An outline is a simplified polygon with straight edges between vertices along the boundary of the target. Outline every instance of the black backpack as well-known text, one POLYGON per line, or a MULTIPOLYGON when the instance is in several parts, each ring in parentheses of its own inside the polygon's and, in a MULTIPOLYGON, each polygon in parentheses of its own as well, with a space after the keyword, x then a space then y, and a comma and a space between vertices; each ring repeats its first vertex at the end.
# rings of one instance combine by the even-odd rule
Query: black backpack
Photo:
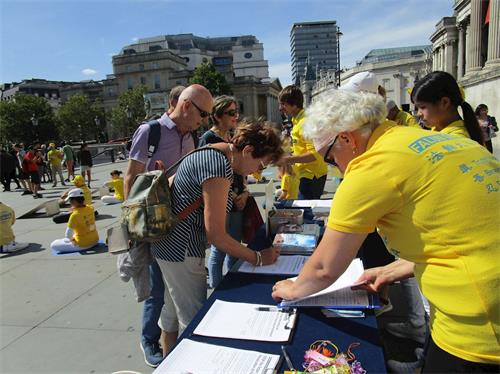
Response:
MULTIPOLYGON (((160 140, 161 134, 161 126, 159 120, 153 120, 145 123, 149 125, 148 144, 148 158, 151 158, 156 151, 157 151, 160 140)), ((132 139, 127 142, 126 147, 127 151, 130 151, 132 144, 132 139)))

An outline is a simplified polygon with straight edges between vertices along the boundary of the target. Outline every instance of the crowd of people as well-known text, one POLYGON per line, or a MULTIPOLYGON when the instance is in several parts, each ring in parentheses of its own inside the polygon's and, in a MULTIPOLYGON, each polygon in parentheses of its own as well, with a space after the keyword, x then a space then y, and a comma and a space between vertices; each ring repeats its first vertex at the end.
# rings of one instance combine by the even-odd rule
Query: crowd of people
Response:
MULTIPOLYGON (((169 109, 161 116, 139 126, 133 135, 126 171, 114 170, 105 186, 114 190, 114 194, 101 197, 103 204, 119 204, 127 199, 137 175, 155 169, 159 160, 167 169, 181 160, 176 170, 170 174, 172 213, 182 218, 167 236, 148 245, 153 258, 149 266, 150 295, 144 302, 140 345, 148 366, 157 367, 173 347, 177 339, 205 302, 207 291, 205 252, 209 246, 208 287, 217 287, 226 271, 239 259, 260 266, 274 263, 281 253, 274 246, 258 252, 250 249, 241 241, 245 208, 252 198, 247 186, 247 175, 259 174, 271 164, 278 166, 281 179, 281 199, 319 199, 323 195, 329 165, 338 168, 343 179, 336 191, 323 239, 295 281, 280 281, 272 288, 272 296, 277 300, 293 300, 316 292, 336 281, 356 255, 367 255, 361 288, 386 295, 388 285, 400 280, 408 306, 408 321, 386 325, 388 332, 424 344, 415 361, 404 368, 423 368, 423 372, 499 372, 500 301, 497 288, 500 273, 497 261, 490 260, 499 256, 499 162, 492 155, 491 139, 499 129, 485 104, 479 105, 475 111, 467 102, 454 78, 445 72, 433 72, 417 82, 410 94, 416 116, 404 111, 391 101, 372 73, 360 73, 339 89, 323 93, 305 110, 303 94, 297 86, 286 86, 279 95, 280 110, 293 126, 280 129, 265 120, 240 119, 237 98, 225 95, 214 98, 206 88, 196 84, 172 89, 169 99, 169 109), (159 125, 159 142, 152 147, 150 134, 159 125), (192 135, 201 127, 210 125, 209 129, 198 139, 192 135), (367 249, 362 246, 371 238, 380 243, 367 249), (424 302, 430 305, 430 323, 425 315, 424 302), (197 145, 201 150, 191 154, 197 145)), ((81 175, 74 176, 73 164, 75 155, 50 143, 47 154, 36 144, 24 154, 20 144, 13 147, 18 173, 8 173, 18 178, 26 191, 38 199, 43 169, 39 160, 45 160, 53 185, 70 181, 76 186, 61 196, 60 205, 70 203, 70 212, 53 218, 58 222, 67 222, 65 238, 55 240, 50 247, 59 251, 85 250, 99 243, 90 188, 92 157, 84 144, 81 150, 81 175), (69 176, 64 181, 61 165, 64 161, 69 176)), ((0 224, 14 220, 0 211, 0 224)), ((388 303, 381 312, 393 307, 388 303)))

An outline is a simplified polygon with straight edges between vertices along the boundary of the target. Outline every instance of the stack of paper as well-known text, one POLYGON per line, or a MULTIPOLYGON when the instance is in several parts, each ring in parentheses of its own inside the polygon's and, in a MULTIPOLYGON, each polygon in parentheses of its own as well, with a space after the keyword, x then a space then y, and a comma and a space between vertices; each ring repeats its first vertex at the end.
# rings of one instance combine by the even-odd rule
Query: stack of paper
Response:
POLYGON ((235 267, 237 272, 263 274, 295 275, 299 274, 303 266, 309 257, 307 256, 280 256, 275 263, 271 265, 259 266, 255 266, 245 261, 240 261, 235 267))
POLYGON ((296 315, 295 311, 291 312, 281 310, 275 306, 232 302, 228 302, 220 300, 216 300, 194 331, 194 334, 213 337, 278 342, 287 342, 290 338, 291 332, 294 326, 296 315))
MULTIPOLYGON (((350 287, 357 285, 357 281, 364 271, 363 265, 360 259, 355 259, 341 276, 332 284, 328 287, 316 293, 309 296, 292 301, 282 301, 279 306, 286 307, 328 307, 361 308, 370 306, 370 300, 366 291, 362 290, 353 291, 350 287)), ((298 278, 290 278, 295 281, 298 278)))
POLYGON ((239 373, 252 374, 268 374, 278 369, 280 356, 254 351, 249 351, 231 348, 198 342, 188 339, 183 339, 176 347, 163 361, 160 365, 154 372, 154 374, 201 374, 239 373))

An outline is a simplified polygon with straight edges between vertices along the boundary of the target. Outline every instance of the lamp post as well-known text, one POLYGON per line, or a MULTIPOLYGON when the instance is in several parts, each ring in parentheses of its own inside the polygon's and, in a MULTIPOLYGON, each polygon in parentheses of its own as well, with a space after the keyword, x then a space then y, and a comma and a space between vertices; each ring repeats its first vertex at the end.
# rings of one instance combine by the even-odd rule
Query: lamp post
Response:
POLYGON ((128 120, 127 125, 127 133, 129 129, 128 128, 130 127, 130 123, 132 119, 132 111, 129 106, 130 105, 126 105, 125 112, 127 116, 128 120))
POLYGON ((96 117, 94 119, 95 127, 96 141, 99 142, 100 127, 100 123, 101 123, 99 118, 97 114, 96 117))
POLYGON ((341 81, 340 76, 341 72, 340 63, 340 38, 343 34, 340 30, 339 26, 337 26, 336 36, 337 42, 337 87, 340 87, 341 81))
MULTIPOLYGON (((35 114, 32 114, 31 118, 30 119, 34 129, 34 137, 37 138, 37 129, 39 122, 38 118, 36 118, 35 114)), ((36 140, 35 138, 34 140, 36 140)))

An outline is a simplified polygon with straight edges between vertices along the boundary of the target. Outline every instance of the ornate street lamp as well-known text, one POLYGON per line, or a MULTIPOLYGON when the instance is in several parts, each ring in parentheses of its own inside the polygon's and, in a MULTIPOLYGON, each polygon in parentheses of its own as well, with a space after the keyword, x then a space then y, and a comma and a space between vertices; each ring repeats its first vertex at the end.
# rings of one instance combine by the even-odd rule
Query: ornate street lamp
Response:
POLYGON ((341 82, 341 78, 340 57, 340 38, 343 34, 340 30, 339 26, 337 26, 336 36, 337 40, 337 87, 340 87, 341 82))

